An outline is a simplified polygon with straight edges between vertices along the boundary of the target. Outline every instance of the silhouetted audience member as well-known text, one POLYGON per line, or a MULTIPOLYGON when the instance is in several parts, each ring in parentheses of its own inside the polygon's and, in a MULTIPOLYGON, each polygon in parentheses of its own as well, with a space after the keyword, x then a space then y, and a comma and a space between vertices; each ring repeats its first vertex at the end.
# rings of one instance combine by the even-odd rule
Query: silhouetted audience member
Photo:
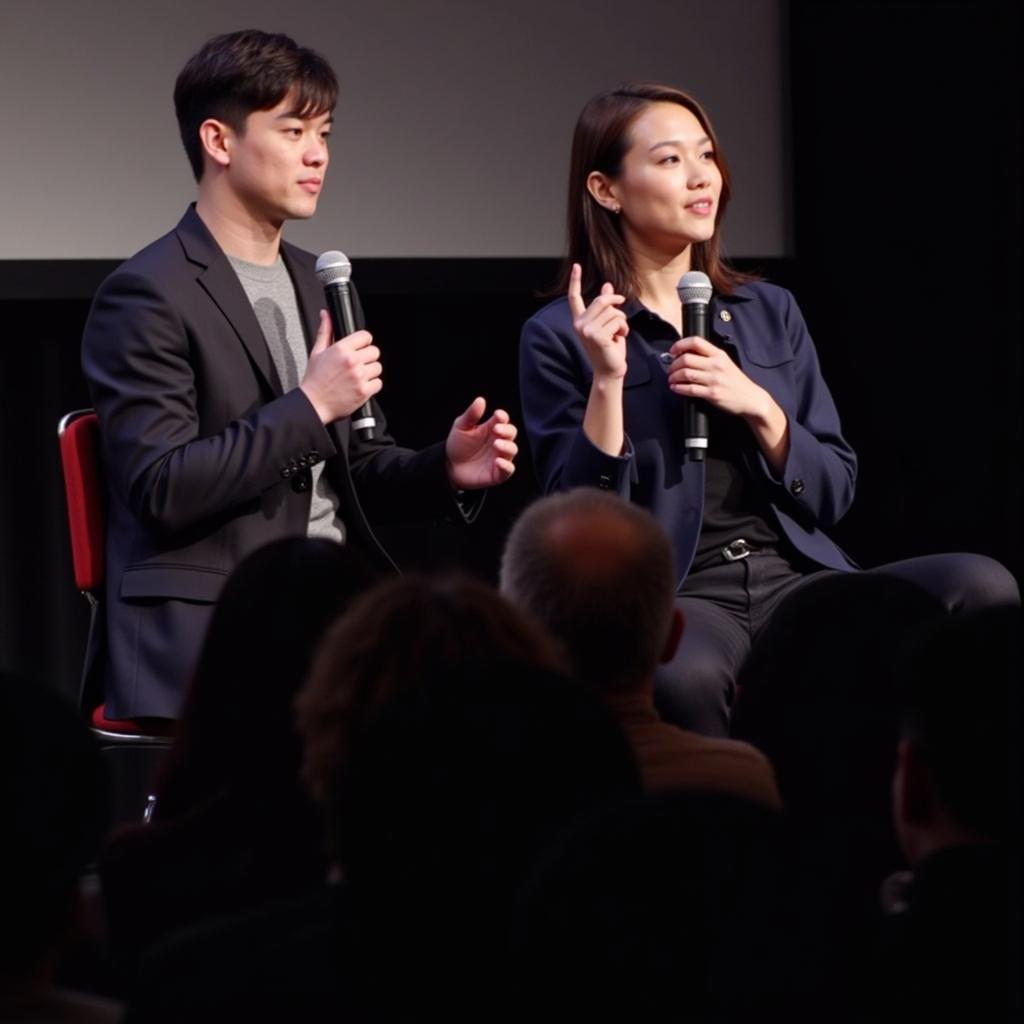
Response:
POLYGON ((468 581, 404 580, 386 584, 362 600, 330 633, 318 657, 311 681, 299 699, 300 727, 306 742, 305 776, 325 804, 351 902, 360 1002, 364 1012, 380 1020, 492 1020, 504 1012, 508 987, 507 934, 515 894, 538 857, 570 822, 617 797, 640 790, 634 759, 616 721, 585 686, 547 669, 558 661, 543 631, 487 587, 468 581))
POLYGON ((775 906, 779 816, 762 806, 723 793, 657 793, 607 810, 580 824, 544 858, 522 894, 513 931, 513 961, 518 983, 510 993, 516 1020, 649 1022, 680 1021, 708 1022, 784 1020, 772 1011, 786 1009, 768 969, 780 921, 775 906))
POLYGON ((891 783, 899 728, 900 698, 894 667, 907 638, 918 628, 945 614, 937 602, 914 584, 886 576, 859 573, 830 575, 807 585, 782 604, 752 649, 739 678, 740 692, 731 723, 734 734, 763 750, 775 766, 789 833, 790 899, 793 915, 790 937, 796 944, 780 962, 780 971, 793 970, 793 989, 804 988, 812 1000, 827 999, 824 1011, 840 1020, 860 1004, 869 988, 866 961, 881 922, 879 891, 882 879, 903 865, 890 810, 891 783))
POLYGON ((677 579, 671 542, 650 513, 609 493, 585 488, 541 498, 525 510, 507 540, 501 567, 501 590, 512 602, 533 614, 563 645, 576 677, 594 686, 622 724, 638 761, 647 790, 685 789, 731 793, 778 809, 780 802, 772 767, 761 753, 745 742, 701 736, 662 721, 654 708, 654 676, 657 665, 673 658, 684 628, 682 613, 676 608, 675 593, 677 579))
POLYGON ((108 783, 100 755, 88 729, 68 702, 39 685, 7 671, 0 672, 0 721, 4 727, 0 750, 0 818, 4 829, 0 847, 0 1019, 7 1024, 63 1020, 72 1024, 99 1024, 120 1019, 120 1008, 109 1000, 58 988, 57 969, 62 951, 75 940, 85 912, 79 886, 81 873, 95 856, 108 827, 109 805, 108 783))
POLYGON ((880 1006, 894 1019, 1020 1020, 1020 742, 1021 618, 1018 610, 995 610, 944 620, 920 637, 905 662, 905 707, 893 786, 894 815, 899 841, 912 871, 889 890, 890 911, 879 961, 880 1006))
POLYGON ((328 865, 321 820, 299 779, 300 745, 293 723, 292 702, 307 674, 314 650, 326 627, 376 578, 357 551, 323 539, 289 538, 272 543, 251 554, 229 578, 218 601, 157 793, 156 811, 150 824, 130 827, 116 836, 102 858, 101 871, 113 949, 127 973, 147 946, 173 931, 219 915, 237 913, 319 887, 328 865))
POLYGON ((479 582, 409 579, 386 581, 356 601, 326 636, 298 705, 300 730, 306 745, 305 775, 325 807, 342 880, 296 900, 181 932, 154 949, 141 967, 137 995, 129 1008, 129 1024, 182 1020, 264 1019, 368 1021, 490 1019, 491 981, 501 972, 511 894, 539 851, 566 821, 616 793, 638 791, 635 764, 617 725, 605 709, 575 683, 549 671, 560 660, 544 631, 479 582))
POLYGON ((359 600, 328 631, 315 658, 309 680, 295 703, 304 746, 304 775, 319 800, 330 803, 327 781, 337 779, 355 738, 379 707, 406 691, 419 692, 424 680, 449 673, 467 663, 486 664, 496 659, 515 661, 555 671, 565 670, 566 662, 554 641, 532 616, 516 611, 487 584, 456 575, 432 579, 411 575, 400 581, 384 580, 359 600))

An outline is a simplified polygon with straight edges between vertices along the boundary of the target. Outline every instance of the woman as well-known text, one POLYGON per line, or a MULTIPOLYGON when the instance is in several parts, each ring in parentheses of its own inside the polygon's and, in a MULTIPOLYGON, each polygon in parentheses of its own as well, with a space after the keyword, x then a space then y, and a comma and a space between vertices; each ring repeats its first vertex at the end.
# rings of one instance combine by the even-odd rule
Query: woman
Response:
POLYGON ((356 946, 347 961, 362 1019, 391 1021, 507 1019, 501 1002, 519 983, 508 974, 507 931, 519 888, 556 838, 578 817, 588 818, 612 800, 637 795, 641 783, 633 756, 616 720, 591 689, 559 674, 562 654, 540 626, 478 580, 409 577, 384 581, 354 604, 326 635, 296 706, 304 748, 304 774, 311 791, 323 802, 346 892, 356 946))
MULTIPOLYGON (((626 86, 589 101, 576 124, 570 175, 567 296, 543 308, 524 326, 521 349, 522 402, 534 460, 545 491, 588 485, 609 489, 650 509, 674 541, 680 579, 679 602, 688 623, 678 656, 659 676, 659 706, 668 719, 711 735, 726 733, 736 675, 752 641, 782 598, 820 573, 857 568, 825 533, 846 511, 853 498, 857 457, 842 436, 837 413, 800 312, 789 292, 733 271, 722 261, 718 229, 731 195, 729 174, 709 120, 695 100, 672 87, 643 84, 626 86), (705 272, 712 282, 709 340, 683 336, 678 280, 691 269, 705 272), (683 448, 685 400, 703 401, 709 409, 710 444, 705 461, 689 461, 683 448)), ((1015 582, 1002 566, 981 556, 949 555, 914 559, 883 568, 923 585, 950 608, 1019 600, 1015 582)))
POLYGON ((307 798, 299 778, 300 745, 290 705, 306 677, 317 642, 354 597, 370 587, 377 575, 354 548, 320 538, 295 537, 276 540, 250 554, 230 576, 218 600, 160 782, 152 823, 123 829, 111 842, 100 864, 113 950, 129 974, 140 954, 169 933, 219 916, 240 913, 314 890, 324 879, 327 867, 321 818, 307 798))

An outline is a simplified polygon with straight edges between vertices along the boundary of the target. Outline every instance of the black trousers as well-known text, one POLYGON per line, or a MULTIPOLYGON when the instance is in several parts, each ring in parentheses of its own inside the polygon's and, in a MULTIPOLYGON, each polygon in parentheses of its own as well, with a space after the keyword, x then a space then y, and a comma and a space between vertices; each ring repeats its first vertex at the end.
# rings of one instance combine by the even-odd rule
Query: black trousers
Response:
MULTIPOLYGON (((659 667, 655 680, 657 707, 663 718, 680 726, 710 736, 726 736, 737 676, 753 642, 781 603, 798 590, 835 571, 794 564, 775 551, 761 551, 735 562, 723 562, 687 576, 676 600, 686 619, 682 641, 673 660, 659 667)), ((864 571, 894 576, 916 584, 939 601, 950 613, 1006 604, 1020 605, 1020 594, 1015 578, 998 562, 985 556, 963 553, 922 556, 888 564, 864 571)))

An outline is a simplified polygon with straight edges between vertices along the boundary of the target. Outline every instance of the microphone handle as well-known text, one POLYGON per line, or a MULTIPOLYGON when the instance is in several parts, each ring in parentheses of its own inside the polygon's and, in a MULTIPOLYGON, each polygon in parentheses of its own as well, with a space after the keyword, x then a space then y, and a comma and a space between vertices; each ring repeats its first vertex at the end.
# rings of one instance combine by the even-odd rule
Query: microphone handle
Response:
MULTIPOLYGON (((686 401, 684 413, 685 421, 684 446, 687 458, 697 462, 704 461, 708 445, 709 429, 707 403, 701 400, 691 398, 686 401)), ((683 302, 683 337, 693 336, 706 338, 708 333, 708 302, 683 302)))
MULTIPOLYGON (((353 333, 357 330, 351 299, 350 287, 348 281, 339 281, 328 285, 325 289, 328 310, 336 340, 353 333)), ((367 401, 352 415, 351 426, 362 440, 367 441, 373 440, 376 424, 375 417, 371 403, 367 401)))

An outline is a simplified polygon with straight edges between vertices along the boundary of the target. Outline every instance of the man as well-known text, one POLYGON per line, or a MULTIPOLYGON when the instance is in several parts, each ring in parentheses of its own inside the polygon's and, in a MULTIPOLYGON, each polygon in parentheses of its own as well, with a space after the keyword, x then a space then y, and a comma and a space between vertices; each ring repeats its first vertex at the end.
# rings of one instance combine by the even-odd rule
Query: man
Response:
POLYGON ((334 340, 311 255, 281 241, 285 221, 313 216, 324 181, 337 81, 325 59, 284 36, 246 30, 213 38, 186 64, 175 86, 175 103, 182 139, 198 184, 198 197, 174 230, 134 256, 102 284, 83 334, 83 364, 99 419, 109 494, 106 620, 106 715, 112 718, 175 717, 212 608, 226 576, 250 550, 281 536, 309 533, 354 543, 378 561, 390 564, 367 519, 397 518, 405 508, 430 517, 450 510, 457 492, 501 483, 513 472, 515 428, 501 409, 483 423, 484 400, 478 397, 455 422, 446 441, 418 453, 396 447, 377 408, 378 436, 366 442, 350 430, 349 415, 382 390, 380 353, 365 330, 334 340))
POLYGON ((577 677, 595 686, 619 719, 634 750, 647 790, 679 789, 714 791, 740 796, 776 809, 781 805, 771 765, 754 747, 738 741, 706 738, 661 721, 652 703, 655 667, 673 656, 683 633, 683 618, 674 601, 676 578, 671 542, 648 512, 609 493, 595 489, 583 488, 542 498, 526 510, 512 530, 503 555, 500 586, 506 596, 535 615, 562 644, 577 677))
POLYGON ((893 820, 910 872, 892 878, 884 889, 889 911, 877 960, 880 1019, 907 1020, 957 1016, 977 1020, 1021 1020, 1020 947, 1020 731, 1021 619, 1018 609, 991 609, 940 620, 917 638, 900 666, 904 693, 904 713, 893 780, 893 820))

